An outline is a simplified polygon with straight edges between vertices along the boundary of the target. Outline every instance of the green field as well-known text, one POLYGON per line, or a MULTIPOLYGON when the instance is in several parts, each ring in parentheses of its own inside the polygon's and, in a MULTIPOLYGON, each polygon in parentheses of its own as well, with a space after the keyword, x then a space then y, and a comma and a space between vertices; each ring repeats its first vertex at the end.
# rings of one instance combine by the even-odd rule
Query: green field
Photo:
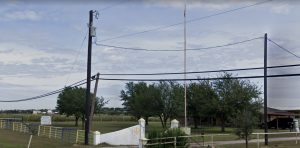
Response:
MULTIPOLYGON (((98 116, 94 122, 93 120, 92 129, 94 131, 100 131, 102 134, 119 130, 138 124, 137 120, 129 116, 117 115, 112 116, 106 115, 102 115, 102 117, 98 116)), ((12 148, 25 147, 27 144, 30 135, 4 130, 0 130, 0 148, 5 147, 12 148)), ((51 139, 44 137, 40 137, 34 136, 32 144, 33 147, 63 147, 82 147, 84 146, 72 145, 67 143, 63 143, 59 140, 51 139)), ((83 128, 80 121, 78 127, 74 127, 74 118, 70 117, 55 115, 53 126, 60 127, 71 127, 81 129, 83 128)), ((195 135, 206 134, 215 134, 220 133, 220 127, 205 127, 196 129, 192 128, 192 134, 195 135)), ((225 134, 231 134, 227 136, 215 136, 213 141, 224 141, 241 140, 234 134, 235 130, 234 128, 226 128, 225 134)), ((33 123, 38 124, 38 121, 36 121, 41 115, 22 114, 24 115, 14 115, 0 114, 0 117, 18 117, 23 116, 24 121, 27 121, 33 123)), ((154 118, 150 121, 148 126, 146 126, 146 136, 149 131, 154 130, 162 130, 161 123, 154 118)), ((206 138, 197 137, 192 139, 197 142, 210 141, 212 137, 204 137, 206 138)), ((296 135, 290 134, 286 134, 284 135, 270 135, 269 138, 278 137, 293 137, 296 135)), ((244 145, 224 145, 219 148, 227 148, 244 147, 244 145)), ((288 130, 268 130, 271 132, 288 132, 288 130)), ((286 144, 284 143, 272 142, 271 144, 283 146, 286 144)), ((253 132, 262 132, 264 130, 258 129, 253 132)), ((255 139, 257 135, 253 135, 252 138, 255 139)), ((255 147, 257 144, 250 144, 255 147)), ((264 136, 259 136, 261 140, 264 136)))
MULTIPOLYGON (((17 132, 13 132, 9 130, 0 130, 0 147, 3 148, 23 148, 27 147, 28 141, 30 136, 27 134, 25 134, 17 132)), ((53 147, 67 148, 72 147, 72 144, 65 143, 61 143, 60 141, 47 138, 43 137, 33 136, 31 146, 31 148, 55 148, 53 147)))

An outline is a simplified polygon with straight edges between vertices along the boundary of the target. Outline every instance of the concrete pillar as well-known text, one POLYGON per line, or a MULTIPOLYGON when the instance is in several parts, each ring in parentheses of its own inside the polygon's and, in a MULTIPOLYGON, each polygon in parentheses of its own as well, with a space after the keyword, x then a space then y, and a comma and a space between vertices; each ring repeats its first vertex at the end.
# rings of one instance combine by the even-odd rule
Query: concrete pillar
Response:
POLYGON ((178 128, 179 126, 179 121, 175 119, 174 118, 171 122, 171 128, 178 128))
POLYGON ((140 133, 139 144, 139 148, 143 148, 143 145, 146 144, 147 140, 145 137, 145 120, 142 118, 138 120, 140 127, 140 133))
POLYGON ((94 131, 93 134, 93 145, 97 145, 100 144, 100 132, 96 131, 94 131))

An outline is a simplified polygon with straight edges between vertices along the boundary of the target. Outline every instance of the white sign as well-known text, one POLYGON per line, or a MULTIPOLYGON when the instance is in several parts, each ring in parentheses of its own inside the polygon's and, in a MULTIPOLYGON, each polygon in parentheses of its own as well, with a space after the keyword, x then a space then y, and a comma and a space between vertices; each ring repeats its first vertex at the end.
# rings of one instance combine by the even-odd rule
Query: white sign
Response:
POLYGON ((51 125, 51 116, 41 116, 41 125, 51 125))

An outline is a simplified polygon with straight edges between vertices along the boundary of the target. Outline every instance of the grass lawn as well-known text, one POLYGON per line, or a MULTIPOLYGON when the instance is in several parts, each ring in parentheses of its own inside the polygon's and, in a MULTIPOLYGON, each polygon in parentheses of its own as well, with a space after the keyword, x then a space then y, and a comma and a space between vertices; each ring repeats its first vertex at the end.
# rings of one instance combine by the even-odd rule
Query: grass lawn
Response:
MULTIPOLYGON (((0 130, 0 147, 3 148, 27 148, 28 140, 29 142, 30 135, 18 132, 14 132, 9 130, 0 130)), ((67 148, 72 147, 72 144, 65 143, 61 143, 60 141, 42 137, 33 136, 31 146, 31 148, 55 148, 53 147, 67 148)))

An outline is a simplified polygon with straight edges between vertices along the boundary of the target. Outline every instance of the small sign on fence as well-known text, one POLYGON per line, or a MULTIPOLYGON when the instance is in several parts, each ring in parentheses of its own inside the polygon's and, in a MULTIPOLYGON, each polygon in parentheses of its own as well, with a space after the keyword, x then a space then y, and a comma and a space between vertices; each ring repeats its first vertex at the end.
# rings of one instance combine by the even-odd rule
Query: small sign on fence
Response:
POLYGON ((51 125, 51 116, 41 116, 41 125, 51 125))

